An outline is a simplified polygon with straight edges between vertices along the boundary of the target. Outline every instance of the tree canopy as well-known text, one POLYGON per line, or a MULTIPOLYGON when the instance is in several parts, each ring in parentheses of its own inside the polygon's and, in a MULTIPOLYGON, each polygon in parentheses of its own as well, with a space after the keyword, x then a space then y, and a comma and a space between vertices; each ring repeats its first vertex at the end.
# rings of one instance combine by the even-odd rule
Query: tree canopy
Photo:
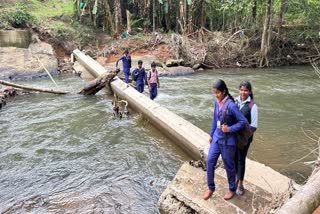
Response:
MULTIPOLYGON (((264 23, 265 9, 267 5, 267 1, 259 0, 75 0, 76 14, 83 24, 93 25, 110 33, 120 33, 127 30, 127 10, 130 12, 131 18, 130 26, 133 31, 150 31, 154 30, 167 32, 171 31, 179 33, 193 32, 193 31, 201 28, 205 28, 212 31, 234 31, 238 29, 257 28, 261 28, 264 23)), ((283 12, 281 25, 288 26, 302 26, 306 28, 319 28, 320 22, 320 18, 319 14, 320 8, 320 1, 316 0, 274 0, 272 6, 273 20, 273 24, 277 23, 279 18, 278 13, 283 12)))

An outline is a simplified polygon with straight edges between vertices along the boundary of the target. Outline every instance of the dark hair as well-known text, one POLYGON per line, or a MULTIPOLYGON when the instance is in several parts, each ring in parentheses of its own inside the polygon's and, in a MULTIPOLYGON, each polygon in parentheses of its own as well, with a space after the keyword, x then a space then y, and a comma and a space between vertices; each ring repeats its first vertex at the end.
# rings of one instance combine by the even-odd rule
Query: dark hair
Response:
POLYGON ((151 65, 151 67, 156 67, 156 63, 154 62, 152 62, 151 65))
POLYGON ((138 64, 143 64, 143 61, 142 60, 138 60, 138 64))
POLYGON ((220 91, 223 92, 225 91, 227 96, 229 96, 229 97, 233 102, 234 100, 234 99, 230 94, 227 86, 223 80, 220 79, 216 80, 213 84, 213 88, 215 88, 220 91))
POLYGON ((129 49, 127 48, 124 50, 124 54, 129 54, 129 49))
POLYGON ((251 93, 250 94, 250 98, 253 99, 253 95, 251 83, 248 81, 245 80, 241 82, 239 86, 239 89, 241 89, 241 87, 246 87, 251 93))

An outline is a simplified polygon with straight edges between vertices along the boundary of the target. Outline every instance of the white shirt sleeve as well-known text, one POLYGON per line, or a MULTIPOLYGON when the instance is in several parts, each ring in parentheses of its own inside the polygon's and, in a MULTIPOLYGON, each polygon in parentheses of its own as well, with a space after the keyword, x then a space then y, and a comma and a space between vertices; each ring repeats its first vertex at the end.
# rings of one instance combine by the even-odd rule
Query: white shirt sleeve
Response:
POLYGON ((255 103, 252 107, 251 112, 251 122, 250 126, 253 127, 258 128, 258 109, 256 104, 255 103))

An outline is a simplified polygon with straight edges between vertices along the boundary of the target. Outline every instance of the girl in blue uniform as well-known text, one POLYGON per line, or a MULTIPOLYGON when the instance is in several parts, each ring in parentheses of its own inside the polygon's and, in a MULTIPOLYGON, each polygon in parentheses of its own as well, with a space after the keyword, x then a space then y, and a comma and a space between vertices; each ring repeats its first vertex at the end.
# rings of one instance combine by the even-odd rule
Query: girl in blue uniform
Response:
MULTIPOLYGON (((236 102, 240 110, 243 114, 247 120, 250 125, 250 128, 253 134, 255 132, 258 126, 258 111, 257 106, 254 101, 253 98, 252 88, 250 82, 246 81, 242 81, 240 84, 239 89, 239 94, 241 95, 236 98, 236 102)), ((243 181, 244 179, 245 170, 246 158, 248 151, 248 150, 253 139, 253 135, 249 139, 248 144, 242 149, 237 148, 236 157, 237 184, 237 189, 236 194, 239 195, 243 195, 244 191, 243 181)))
POLYGON ((214 110, 211 129, 210 132, 210 137, 209 141, 210 145, 207 162, 207 182, 208 188, 202 197, 206 200, 210 198, 215 190, 214 176, 215 168, 218 159, 221 154, 224 165, 227 175, 229 187, 229 191, 225 194, 224 199, 228 200, 232 198, 237 188, 236 183, 235 155, 236 151, 236 137, 235 132, 239 130, 245 126, 247 121, 237 106, 234 102, 233 97, 229 93, 228 89, 224 81, 220 79, 214 82, 212 91, 216 99, 214 102, 214 110))
POLYGON ((125 49, 124 54, 117 59, 116 63, 116 67, 118 67, 118 63, 121 59, 122 60, 123 66, 123 71, 125 78, 125 82, 128 83, 129 76, 130 72, 131 64, 131 57, 129 55, 129 50, 127 49, 125 49))

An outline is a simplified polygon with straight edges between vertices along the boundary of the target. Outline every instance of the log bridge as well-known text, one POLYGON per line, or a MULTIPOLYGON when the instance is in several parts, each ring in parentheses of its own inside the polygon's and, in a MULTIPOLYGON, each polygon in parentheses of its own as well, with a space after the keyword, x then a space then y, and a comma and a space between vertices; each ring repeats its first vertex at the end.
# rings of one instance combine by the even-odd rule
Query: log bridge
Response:
MULTIPOLYGON (((247 159, 247 166, 245 186, 246 186, 246 192, 243 197, 236 196, 229 201, 223 200, 223 196, 227 189, 227 177, 223 168, 222 163, 216 170, 216 179, 217 189, 212 198, 206 201, 202 199, 202 194, 206 188, 206 173, 203 169, 192 166, 188 163, 184 163, 178 171, 172 182, 169 184, 160 197, 158 204, 161 213, 243 213, 251 213, 256 211, 256 208, 266 206, 271 203, 275 195, 286 193, 290 187, 291 179, 260 163, 247 159)), ((155 126, 161 132, 184 150, 195 160, 200 160, 205 161, 208 154, 209 142, 208 144, 209 135, 205 132, 179 116, 140 93, 117 77, 116 76, 110 84, 111 90, 121 99, 128 101, 130 108, 141 114, 155 126)), ((73 50, 73 56, 78 63, 82 66, 81 71, 85 70, 95 78, 107 72, 105 68, 97 62, 79 50, 73 50)))

